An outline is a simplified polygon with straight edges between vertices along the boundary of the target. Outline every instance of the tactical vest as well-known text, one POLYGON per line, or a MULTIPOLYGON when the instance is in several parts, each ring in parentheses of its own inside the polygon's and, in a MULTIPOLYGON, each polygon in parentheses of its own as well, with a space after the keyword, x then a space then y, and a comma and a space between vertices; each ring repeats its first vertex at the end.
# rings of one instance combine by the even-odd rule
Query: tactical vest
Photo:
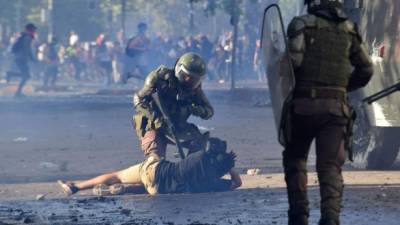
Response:
POLYGON ((350 78, 352 67, 350 60, 350 51, 354 29, 349 26, 349 22, 337 22, 329 21, 325 19, 317 17, 315 24, 315 26, 307 26, 304 32, 305 36, 306 48, 303 61, 300 67, 296 72, 296 81, 307 81, 318 82, 330 86, 337 86, 346 87, 350 78))

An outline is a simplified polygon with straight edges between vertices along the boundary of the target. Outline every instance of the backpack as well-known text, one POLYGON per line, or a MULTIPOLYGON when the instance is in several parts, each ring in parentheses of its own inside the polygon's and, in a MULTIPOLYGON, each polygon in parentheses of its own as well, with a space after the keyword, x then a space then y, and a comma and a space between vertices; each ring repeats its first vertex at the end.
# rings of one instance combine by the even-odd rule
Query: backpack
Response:
POLYGON ((24 36, 22 34, 22 37, 21 35, 13 45, 11 49, 11 50, 13 54, 17 54, 22 51, 23 47, 23 40, 24 36))

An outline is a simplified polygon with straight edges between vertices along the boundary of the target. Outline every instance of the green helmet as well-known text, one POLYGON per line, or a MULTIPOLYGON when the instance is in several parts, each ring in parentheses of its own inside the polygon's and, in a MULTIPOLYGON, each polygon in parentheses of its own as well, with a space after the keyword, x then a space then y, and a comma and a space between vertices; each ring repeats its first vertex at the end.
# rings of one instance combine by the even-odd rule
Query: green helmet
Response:
POLYGON ((304 3, 308 5, 308 10, 309 12, 313 12, 319 10, 328 9, 343 8, 343 6, 344 0, 305 0, 304 3))
POLYGON ((198 55, 194 53, 189 52, 182 55, 177 61, 177 62, 175 66, 175 75, 179 81, 182 85, 188 88, 193 89, 198 88, 205 76, 206 70, 206 65, 203 59, 198 55))

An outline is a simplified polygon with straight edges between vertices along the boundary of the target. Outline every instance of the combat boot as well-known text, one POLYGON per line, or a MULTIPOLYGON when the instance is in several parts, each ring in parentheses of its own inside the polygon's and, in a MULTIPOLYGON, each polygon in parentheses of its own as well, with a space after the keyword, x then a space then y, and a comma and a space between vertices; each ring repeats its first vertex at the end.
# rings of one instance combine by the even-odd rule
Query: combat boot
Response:
POLYGON ((334 219, 320 219, 319 224, 320 225, 339 225, 339 221, 334 219))
POLYGON ((304 215, 300 215, 296 216, 289 216, 288 225, 308 225, 308 216, 304 215))
POLYGON ((309 203, 307 195, 307 174, 306 165, 307 163, 305 159, 289 158, 284 155, 285 180, 287 185, 287 192, 289 203, 289 208, 288 212, 289 218, 289 225, 308 225, 309 209, 309 203))

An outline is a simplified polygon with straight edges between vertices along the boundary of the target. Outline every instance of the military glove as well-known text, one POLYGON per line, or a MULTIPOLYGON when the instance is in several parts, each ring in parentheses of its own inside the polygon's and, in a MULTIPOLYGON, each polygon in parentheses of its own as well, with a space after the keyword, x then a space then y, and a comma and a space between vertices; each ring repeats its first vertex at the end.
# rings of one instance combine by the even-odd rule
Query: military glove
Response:
POLYGON ((203 107, 198 106, 196 105, 192 105, 190 110, 192 115, 197 116, 203 119, 207 119, 211 118, 212 114, 213 113, 211 113, 203 107))
POLYGON ((189 99, 177 99, 177 102, 179 106, 183 106, 185 107, 190 106, 194 103, 189 99))

